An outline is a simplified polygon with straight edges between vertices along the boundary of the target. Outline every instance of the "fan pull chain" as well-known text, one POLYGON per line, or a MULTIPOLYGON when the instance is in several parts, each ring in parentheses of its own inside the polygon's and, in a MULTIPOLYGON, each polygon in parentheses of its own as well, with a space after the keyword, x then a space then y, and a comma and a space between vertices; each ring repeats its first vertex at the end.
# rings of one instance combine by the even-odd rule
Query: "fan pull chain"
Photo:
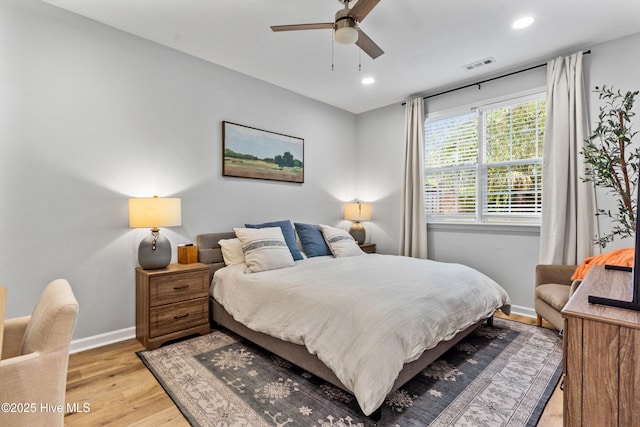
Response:
POLYGON ((334 46, 335 44, 333 36, 333 31, 331 34, 331 42, 332 40, 331 47, 331 60, 332 58, 331 65, 331 70, 333 73, 334 69, 334 46))
POLYGON ((361 57, 361 51, 362 53, 361 49, 358 48, 358 52, 359 68, 359 72, 363 71, 362 70, 361 57))

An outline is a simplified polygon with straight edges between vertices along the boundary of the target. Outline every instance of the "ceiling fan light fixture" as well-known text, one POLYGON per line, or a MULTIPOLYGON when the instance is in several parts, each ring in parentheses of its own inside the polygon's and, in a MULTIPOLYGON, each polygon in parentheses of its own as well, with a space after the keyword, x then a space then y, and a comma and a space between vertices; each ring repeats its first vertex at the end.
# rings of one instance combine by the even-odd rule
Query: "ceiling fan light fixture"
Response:
POLYGON ((347 20, 346 25, 341 25, 340 26, 341 22, 336 23, 336 27, 334 33, 334 41, 339 44, 346 45, 354 44, 358 39, 358 32, 356 28, 348 24, 350 24, 347 20))
POLYGON ((271 26, 271 30, 275 32, 305 30, 332 29, 334 43, 346 45, 351 45, 356 44, 359 49, 373 59, 377 58, 385 52, 364 32, 358 27, 362 21, 381 0, 356 0, 355 6, 349 9, 350 0, 339 0, 344 6, 344 8, 336 12, 334 22, 329 22, 304 24, 282 25, 271 26))

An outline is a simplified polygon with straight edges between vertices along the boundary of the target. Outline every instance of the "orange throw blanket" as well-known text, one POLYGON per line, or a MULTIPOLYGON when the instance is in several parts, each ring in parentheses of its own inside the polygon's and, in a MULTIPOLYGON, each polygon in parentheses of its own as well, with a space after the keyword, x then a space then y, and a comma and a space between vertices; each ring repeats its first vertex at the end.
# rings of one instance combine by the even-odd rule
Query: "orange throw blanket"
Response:
POLYGON ((603 265, 607 264, 612 265, 631 267, 633 266, 635 248, 624 248, 587 258, 584 261, 576 270, 570 280, 583 280, 587 273, 593 265, 603 265))

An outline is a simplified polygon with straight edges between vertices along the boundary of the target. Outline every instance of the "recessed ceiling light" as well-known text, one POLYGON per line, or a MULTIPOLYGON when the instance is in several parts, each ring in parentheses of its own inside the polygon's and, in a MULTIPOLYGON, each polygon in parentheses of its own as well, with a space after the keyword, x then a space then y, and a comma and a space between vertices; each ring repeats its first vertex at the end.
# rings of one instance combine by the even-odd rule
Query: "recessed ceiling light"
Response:
POLYGON ((534 22, 534 18, 530 16, 525 17, 521 18, 513 22, 512 27, 514 29, 521 29, 525 28, 529 26, 534 22))
POLYGON ((370 85, 374 83, 375 81, 376 80, 372 77, 366 77, 362 79, 362 84, 366 85, 370 85))

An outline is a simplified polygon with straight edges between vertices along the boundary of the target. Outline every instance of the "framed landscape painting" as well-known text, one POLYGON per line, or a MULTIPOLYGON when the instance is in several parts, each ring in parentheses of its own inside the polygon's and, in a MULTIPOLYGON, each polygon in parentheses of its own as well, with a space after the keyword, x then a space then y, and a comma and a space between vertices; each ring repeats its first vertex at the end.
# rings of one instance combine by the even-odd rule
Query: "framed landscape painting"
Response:
POLYGON ((254 128, 229 122, 222 121, 223 149, 223 176, 228 176, 259 179, 303 183, 304 179, 304 139, 254 128))

